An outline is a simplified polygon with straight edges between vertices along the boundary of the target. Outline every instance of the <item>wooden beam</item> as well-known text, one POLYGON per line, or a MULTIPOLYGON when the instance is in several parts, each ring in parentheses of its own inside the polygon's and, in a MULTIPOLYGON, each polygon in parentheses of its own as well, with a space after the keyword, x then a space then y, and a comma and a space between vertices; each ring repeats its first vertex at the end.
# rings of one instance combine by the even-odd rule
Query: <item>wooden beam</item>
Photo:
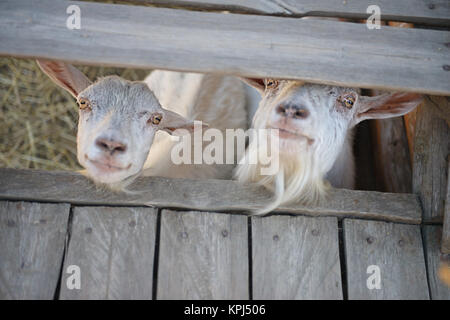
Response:
POLYGON ((442 227, 434 225, 427 225, 423 227, 425 252, 427 264, 428 282, 429 283, 431 299, 436 300, 450 300, 450 255, 440 253, 440 242, 442 234, 442 227))
POLYGON ((246 1, 238 0, 117 0, 116 3, 121 3, 156 6, 167 8, 177 8, 201 11, 227 11, 233 13, 262 14, 272 14, 276 15, 281 14, 291 15, 290 11, 277 3, 273 1, 259 0, 246 1))
MULTIPOLYGON (((450 127, 450 97, 436 96, 428 96, 427 98, 428 104, 435 108, 434 110, 438 116, 446 121, 448 126, 450 127)), ((411 159, 411 165, 413 162, 414 138, 415 127, 416 123, 417 112, 417 108, 404 116, 405 127, 406 129, 409 147, 411 159)))
MULTIPOLYGON (((264 208, 270 202, 271 194, 262 187, 252 184, 241 185, 235 181, 225 180, 202 180, 172 179, 157 177, 141 177, 129 188, 135 192, 130 194, 109 192, 97 187, 91 182, 80 174, 71 172, 6 169, 0 169, 0 199, 37 201, 48 202, 66 202, 85 205, 136 206, 146 205, 167 208, 181 208, 194 210, 236 212, 247 213, 251 210, 264 208)), ((285 205, 274 212, 298 215, 352 217, 393 221, 416 224, 420 223, 421 210, 417 197, 412 194, 397 194, 339 189, 335 189, 330 192, 327 198, 320 202, 315 206, 308 207, 296 204, 285 205)))
POLYGON ((411 193, 412 189, 412 170, 411 166, 408 142, 403 119, 402 116, 390 119, 375 120, 371 124, 372 126, 375 162, 375 167, 376 173, 375 178, 377 182, 378 190, 396 193, 411 193))
POLYGON ((54 299, 60 277, 60 272, 63 261, 68 224, 70 207, 68 204, 49 204, 0 201, 0 251, 0 299, 22 300, 27 299, 50 300, 54 299))
POLYGON ((397 224, 381 222, 345 219, 343 224, 344 228, 345 254, 346 258, 348 298, 352 300, 392 300, 396 299, 405 300, 428 300, 429 296, 424 255, 421 234, 419 226, 397 224))
POLYGON ((79 299, 152 299, 153 267, 156 233, 156 210, 149 208, 131 208, 91 207, 75 207, 73 214, 71 236, 64 264, 64 270, 61 281, 61 289, 59 298, 68 300, 79 299), (73 274, 65 272, 71 264, 80 267, 81 277, 80 289, 67 288, 67 278, 73 274))
POLYGON ((429 96, 428 99, 429 99, 429 103, 433 105, 438 116, 443 119, 446 120, 447 123, 450 127, 450 98, 449 96, 445 97, 441 96, 429 96))
POLYGON ((244 300, 249 299, 249 279, 247 217, 235 215, 229 215, 201 212, 178 212, 163 210, 161 216, 161 233, 158 275, 157 299, 176 299, 203 300, 220 299, 233 300, 237 299, 244 300))
POLYGON ((450 130, 445 120, 441 118, 439 113, 435 105, 435 101, 428 96, 422 105, 417 108, 416 118, 413 163, 413 192, 419 195, 423 209, 423 217, 424 221, 435 222, 442 222, 447 188, 447 174, 448 167, 447 158, 450 151, 450 130))
POLYGON ((406 132, 408 142, 408 146, 410 158, 410 167, 412 168, 413 163, 414 159, 414 143, 415 129, 417 112, 417 108, 412 111, 405 115, 404 114, 403 120, 404 118, 404 124, 406 132))
POLYGON ((201 12, 133 6, 71 1, 57 1, 5 0, 0 2, 0 54, 31 58, 37 57, 62 60, 79 63, 144 68, 158 68, 183 71, 212 72, 255 77, 273 77, 344 86, 419 92, 441 95, 450 95, 449 32, 419 29, 404 30, 400 28, 384 27, 378 30, 370 30, 363 24, 318 20, 201 12), (78 5, 81 10, 81 30, 70 30, 65 27, 68 16, 65 12, 68 5, 78 5))
POLYGON ((330 217, 313 218, 307 217, 272 216, 263 218, 257 217, 252 218, 252 259, 253 271, 252 275, 253 299, 258 300, 271 300, 275 299, 288 300, 309 300, 313 299, 324 300, 334 299, 339 300, 343 299, 340 264, 338 232, 338 222, 336 218, 330 217))
POLYGON ((443 253, 450 254, 450 158, 448 162, 448 166, 447 189, 445 202, 444 219, 442 237, 441 249, 443 253))
POLYGON ((254 0, 250 1, 234 0, 120 0, 117 2, 153 5, 165 7, 170 7, 183 8, 193 10, 214 10, 227 11, 235 13, 264 14, 291 16, 318 16, 363 19, 370 15, 365 12, 370 5, 376 5, 380 7, 382 19, 425 24, 429 25, 444 26, 450 26, 450 21, 449 17, 450 5, 448 1, 444 0, 436 0, 431 3, 421 0, 398 0, 394 1, 386 0, 351 1, 333 0, 322 1, 312 0, 288 0, 280 1, 254 0))

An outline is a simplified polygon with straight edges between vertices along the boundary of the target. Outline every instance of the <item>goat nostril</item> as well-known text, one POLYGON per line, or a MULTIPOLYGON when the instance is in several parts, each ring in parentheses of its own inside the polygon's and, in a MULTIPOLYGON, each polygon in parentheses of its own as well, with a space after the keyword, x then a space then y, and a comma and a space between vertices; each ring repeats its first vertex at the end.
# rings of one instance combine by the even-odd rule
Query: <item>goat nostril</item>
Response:
POLYGON ((105 150, 109 150, 109 148, 108 144, 101 140, 97 140, 96 144, 100 149, 105 150))
POLYGON ((309 113, 306 109, 297 109, 294 115, 295 119, 296 118, 304 119, 308 117, 309 113))
POLYGON ((284 106, 282 105, 281 105, 277 107, 276 111, 279 115, 280 114, 284 115, 286 112, 286 110, 284 106))
POLYGON ((96 144, 102 151, 106 151, 111 153, 111 155, 115 152, 120 153, 124 153, 127 149, 126 145, 119 142, 116 142, 111 140, 101 139, 96 140, 96 144))
POLYGON ((113 151, 115 151, 121 153, 125 152, 126 150, 126 146, 122 145, 118 146, 116 146, 113 151))

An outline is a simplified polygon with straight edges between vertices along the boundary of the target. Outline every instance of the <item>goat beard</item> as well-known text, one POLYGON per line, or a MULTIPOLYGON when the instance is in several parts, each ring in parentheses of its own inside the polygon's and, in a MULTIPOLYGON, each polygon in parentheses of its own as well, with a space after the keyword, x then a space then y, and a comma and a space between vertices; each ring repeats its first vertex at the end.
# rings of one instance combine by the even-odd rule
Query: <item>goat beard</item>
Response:
MULTIPOLYGON (((266 214, 282 205, 293 203, 298 203, 304 205, 312 205, 316 204, 325 196, 331 185, 324 179, 325 173, 318 165, 320 162, 315 154, 310 150, 296 151, 298 152, 280 152, 279 157, 279 170, 273 175, 261 175, 261 168, 265 168, 261 163, 251 164, 244 163, 238 165, 233 176, 240 182, 245 183, 258 183, 273 192, 273 197, 268 205, 261 209, 254 210, 253 214, 266 214)), ((261 151, 254 145, 251 142, 244 157, 250 157, 261 151)))
POLYGON ((78 172, 92 181, 95 185, 98 191, 110 191, 118 193, 125 193, 131 195, 141 194, 146 191, 134 191, 126 188, 131 185, 141 174, 142 170, 135 174, 127 177, 120 181, 112 183, 103 183, 96 180, 90 175, 86 169, 78 171, 78 172))

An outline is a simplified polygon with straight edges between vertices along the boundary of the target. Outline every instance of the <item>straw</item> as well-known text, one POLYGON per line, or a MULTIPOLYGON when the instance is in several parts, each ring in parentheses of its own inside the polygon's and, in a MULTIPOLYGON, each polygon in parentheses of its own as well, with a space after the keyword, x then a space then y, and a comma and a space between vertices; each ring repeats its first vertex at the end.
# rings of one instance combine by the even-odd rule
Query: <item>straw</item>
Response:
MULTIPOLYGON (((73 97, 68 93, 54 84, 39 68, 34 60, 7 58, 0 58, 0 167, 19 168, 27 168, 51 170, 77 170, 81 169, 76 158, 76 139, 78 115, 77 106, 73 97)), ((130 80, 142 80, 150 72, 146 70, 140 70, 116 68, 77 66, 92 80, 105 75, 116 74, 130 80)))

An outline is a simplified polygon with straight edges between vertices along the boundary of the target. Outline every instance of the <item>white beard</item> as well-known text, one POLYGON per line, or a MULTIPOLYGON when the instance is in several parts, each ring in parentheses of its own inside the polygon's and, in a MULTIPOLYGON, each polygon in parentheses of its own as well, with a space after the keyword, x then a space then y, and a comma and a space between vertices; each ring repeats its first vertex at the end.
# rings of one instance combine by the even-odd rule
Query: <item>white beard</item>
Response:
MULTIPOLYGON (((253 213, 258 214, 265 214, 275 209, 281 205, 297 202, 306 205, 310 205, 316 203, 324 196, 329 188, 329 183, 324 178, 325 174, 318 165, 320 162, 316 155, 310 149, 309 152, 282 152, 279 156, 279 170, 273 175, 261 175, 261 168, 263 167, 260 163, 254 164, 250 164, 246 163, 238 165, 233 176, 240 182, 245 183, 257 183, 264 186, 274 193, 271 203, 266 207, 253 213)), ((255 156, 259 152, 258 148, 267 148, 268 143, 257 146, 251 142, 246 152, 247 157, 255 156)))

